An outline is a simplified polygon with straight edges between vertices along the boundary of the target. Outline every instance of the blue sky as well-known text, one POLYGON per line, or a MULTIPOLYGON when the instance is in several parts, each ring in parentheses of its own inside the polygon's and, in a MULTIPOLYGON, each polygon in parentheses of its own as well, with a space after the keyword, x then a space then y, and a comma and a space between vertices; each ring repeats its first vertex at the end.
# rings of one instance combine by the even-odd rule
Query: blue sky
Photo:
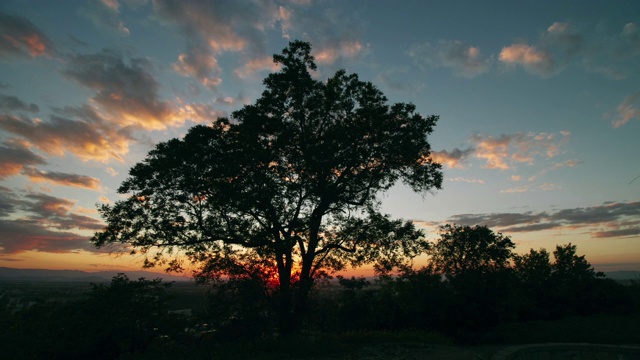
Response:
POLYGON ((3 1, 0 6, 0 266, 97 270, 140 267, 141 258, 122 256, 93 248, 87 239, 102 226, 95 204, 114 202, 121 198, 115 191, 129 171, 158 142, 184 135, 190 126, 209 122, 254 101, 261 94, 263 77, 275 69, 270 57, 296 38, 310 42, 319 67, 316 76, 323 80, 342 67, 379 87, 391 101, 413 102, 421 113, 441 116, 432 137, 433 157, 444 164, 444 189, 422 198, 400 184, 381 196, 384 210, 394 216, 414 220, 435 240, 438 223, 485 224, 512 237, 519 252, 571 242, 600 270, 640 269, 640 178, 640 114, 640 4, 636 1, 302 1, 157 1, 135 0, 72 1, 3 1))

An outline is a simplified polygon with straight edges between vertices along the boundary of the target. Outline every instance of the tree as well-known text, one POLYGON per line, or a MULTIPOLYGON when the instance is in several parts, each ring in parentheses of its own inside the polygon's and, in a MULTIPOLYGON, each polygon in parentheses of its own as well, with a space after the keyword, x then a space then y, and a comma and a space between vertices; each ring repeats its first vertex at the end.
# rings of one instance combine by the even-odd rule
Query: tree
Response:
POLYGON ((434 272, 445 275, 453 290, 458 307, 451 320, 457 323, 458 327, 457 331, 470 330, 469 334, 481 331, 502 321, 510 320, 516 316, 514 304, 509 301, 511 297, 513 278, 510 263, 513 257, 512 249, 516 246, 509 237, 499 233, 495 233, 486 226, 463 226, 446 224, 440 227, 440 238, 428 252, 431 256, 429 265, 434 272))
POLYGON ((519 279, 529 286, 535 289, 541 289, 548 285, 548 282, 552 274, 553 268, 550 262, 550 256, 546 249, 542 248, 539 250, 530 249, 529 253, 522 255, 514 255, 514 268, 519 279))
POLYGON ((462 226, 446 224, 440 227, 440 238, 429 251, 431 258, 430 262, 434 270, 451 278, 459 277, 471 273, 484 274, 507 268, 513 256, 512 249, 516 247, 508 236, 504 236, 500 233, 495 233, 486 226, 462 226))
POLYGON ((292 330, 293 320, 304 313, 309 292, 315 279, 333 271, 383 260, 390 265, 423 252, 428 244, 412 223, 393 219, 380 212, 376 195, 402 180, 417 192, 426 193, 442 186, 441 166, 431 160, 428 140, 438 117, 420 115, 412 104, 400 103, 388 105, 386 97, 375 86, 341 70, 324 82, 313 79, 311 71, 316 69, 309 43, 295 41, 273 58, 280 70, 267 76, 263 82, 266 88, 257 102, 232 113, 230 118, 219 118, 210 126, 194 126, 183 139, 174 139, 157 145, 142 162, 134 166, 119 192, 130 196, 112 206, 104 205, 99 210, 108 225, 91 240, 98 246, 114 243, 124 243, 147 255, 147 267, 163 263, 174 270, 182 267, 178 253, 201 265, 198 276, 218 278, 227 276, 253 279, 264 285, 265 292, 276 298, 282 331, 292 330))
POLYGON ((604 277, 604 274, 600 272, 596 272, 591 265, 586 259, 584 255, 580 256, 577 255, 577 246, 570 243, 565 245, 557 245, 553 253, 555 261, 552 267, 554 277, 563 282, 570 282, 586 280, 591 280, 597 277, 604 277))

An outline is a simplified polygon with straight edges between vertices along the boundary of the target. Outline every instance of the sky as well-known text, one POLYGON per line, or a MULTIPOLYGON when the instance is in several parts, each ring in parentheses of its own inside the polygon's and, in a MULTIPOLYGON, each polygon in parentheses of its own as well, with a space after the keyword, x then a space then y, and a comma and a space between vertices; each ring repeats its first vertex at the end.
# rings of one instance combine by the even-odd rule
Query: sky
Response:
POLYGON ((205 124, 254 102, 263 91, 262 78, 276 69, 271 57, 296 39, 310 42, 319 70, 313 75, 322 81, 342 69, 376 85, 392 102, 412 102, 422 115, 440 115, 430 140, 434 159, 443 164, 444 188, 422 197, 401 184, 381 195, 383 211, 395 217, 413 220, 435 241, 439 224, 484 225, 511 237, 520 253, 571 242, 599 271, 640 270, 640 1, 309 1, 205 1, 139 0, 51 1, 5 0, 0 4, 0 266, 23 268, 75 269, 89 271, 140 269, 143 258, 94 247, 88 239, 104 225, 96 208, 125 198, 116 191, 131 169, 159 142, 183 136, 192 125, 205 124))

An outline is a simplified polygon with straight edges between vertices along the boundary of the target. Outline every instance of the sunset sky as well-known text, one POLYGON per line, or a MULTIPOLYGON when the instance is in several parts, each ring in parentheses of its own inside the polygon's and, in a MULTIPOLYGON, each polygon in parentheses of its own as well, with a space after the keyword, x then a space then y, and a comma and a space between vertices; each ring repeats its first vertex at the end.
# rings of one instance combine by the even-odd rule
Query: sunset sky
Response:
POLYGON ((115 192, 130 170, 156 143, 184 135, 190 126, 208 123, 254 101, 263 90, 261 80, 275 68, 271 57, 295 39, 311 42, 318 67, 317 79, 325 79, 342 67, 379 87, 391 101, 413 102, 421 114, 441 116, 431 139, 433 157, 444 165, 444 189, 422 197, 401 184, 381 195, 384 212, 418 223, 435 241, 437 224, 486 225, 513 238, 519 253, 543 247, 551 251, 558 244, 573 243, 599 271, 640 270, 640 144, 640 1, 625 1, 183 1, 159 0, 45 1, 3 0, 0 6, 0 266, 23 268, 76 269, 90 271, 140 268, 141 257, 119 256, 93 246, 88 238, 103 226, 95 206, 124 198, 115 192))

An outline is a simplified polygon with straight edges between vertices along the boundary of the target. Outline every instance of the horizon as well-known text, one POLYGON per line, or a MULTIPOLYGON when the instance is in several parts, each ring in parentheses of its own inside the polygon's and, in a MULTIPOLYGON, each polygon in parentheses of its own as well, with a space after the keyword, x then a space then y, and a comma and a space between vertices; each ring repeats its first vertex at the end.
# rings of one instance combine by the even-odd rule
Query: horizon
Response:
MULTIPOLYGON (((19 269, 32 268, 105 271, 115 268, 160 273, 163 269, 142 269, 143 257, 114 249, 96 249, 88 239, 104 225, 95 207, 124 199, 116 191, 132 166, 143 160, 155 144, 182 136, 194 125, 205 124, 255 101, 263 91, 262 78, 276 69, 270 58, 296 38, 310 42, 318 66, 317 79, 325 79, 342 68, 377 86, 392 102, 412 102, 421 114, 441 116, 430 139, 433 159, 443 164, 444 189, 422 198, 400 183, 380 196, 383 212, 415 222, 433 242, 440 224, 485 225, 514 239, 517 254, 572 242, 597 271, 640 271, 640 141, 640 3, 633 1, 605 2, 467 1, 446 2, 408 1, 398 4, 379 2, 262 1, 242 3, 105 0, 93 2, 73 1, 61 3, 9 0, 0 5, 0 58, 2 77, 0 84, 0 266, 19 269)), ((371 273, 371 267, 347 271, 355 276, 371 273)), ((425 264, 425 256, 414 261, 417 268, 425 264)))

